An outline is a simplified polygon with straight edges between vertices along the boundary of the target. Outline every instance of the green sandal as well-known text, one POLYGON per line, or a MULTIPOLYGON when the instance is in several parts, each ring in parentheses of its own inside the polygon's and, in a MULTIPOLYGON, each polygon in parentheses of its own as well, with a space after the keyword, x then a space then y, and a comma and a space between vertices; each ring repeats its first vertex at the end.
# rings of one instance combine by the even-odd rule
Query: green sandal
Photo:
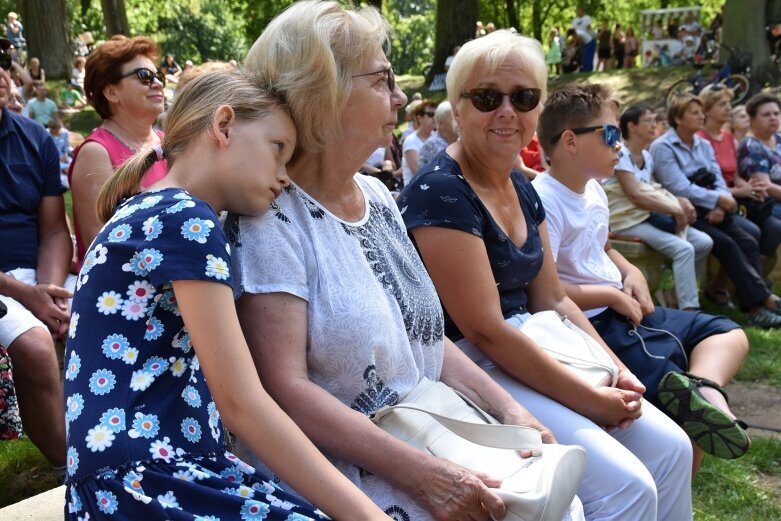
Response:
POLYGON ((716 389, 727 398, 723 388, 711 380, 684 373, 669 372, 661 380, 658 387, 658 399, 664 409, 672 419, 677 422, 704 452, 723 459, 734 459, 743 456, 750 448, 750 439, 746 432, 747 425, 739 420, 734 420, 717 407, 706 400, 697 387, 704 385, 716 389))

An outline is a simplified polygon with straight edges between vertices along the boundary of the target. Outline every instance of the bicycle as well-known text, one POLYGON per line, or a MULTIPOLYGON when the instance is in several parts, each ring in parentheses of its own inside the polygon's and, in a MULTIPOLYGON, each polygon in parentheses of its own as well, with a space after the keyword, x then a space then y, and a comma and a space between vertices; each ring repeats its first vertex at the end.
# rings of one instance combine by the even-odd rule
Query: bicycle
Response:
POLYGON ((748 97, 752 87, 749 77, 752 58, 751 53, 738 50, 722 43, 721 47, 725 48, 730 54, 730 59, 718 69, 714 77, 706 81, 701 71, 705 65, 703 54, 695 54, 695 75, 678 81, 668 89, 665 96, 666 103, 669 107, 678 95, 686 93, 697 95, 706 87, 710 85, 720 84, 729 89, 733 92, 732 105, 738 105, 748 97))

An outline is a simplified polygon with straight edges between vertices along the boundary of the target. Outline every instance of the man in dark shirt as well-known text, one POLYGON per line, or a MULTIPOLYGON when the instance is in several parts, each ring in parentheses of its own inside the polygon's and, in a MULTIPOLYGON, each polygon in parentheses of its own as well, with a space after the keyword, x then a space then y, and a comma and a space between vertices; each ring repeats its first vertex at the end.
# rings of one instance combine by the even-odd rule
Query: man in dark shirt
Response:
MULTIPOLYGON (((65 216, 63 194, 65 190, 60 181, 58 152, 53 141, 42 125, 9 111, 6 107, 11 96, 12 82, 8 71, 0 66, 0 245, 0 299, 8 308, 7 315, 0 320, 0 343, 8 348, 14 370, 14 378, 23 425, 27 434, 63 478, 65 461, 65 432, 63 391, 53 339, 66 339, 69 325, 69 299, 71 292, 65 288, 72 251, 72 243, 65 216)), ((8 39, 0 38, 0 53, 11 47, 8 39)))

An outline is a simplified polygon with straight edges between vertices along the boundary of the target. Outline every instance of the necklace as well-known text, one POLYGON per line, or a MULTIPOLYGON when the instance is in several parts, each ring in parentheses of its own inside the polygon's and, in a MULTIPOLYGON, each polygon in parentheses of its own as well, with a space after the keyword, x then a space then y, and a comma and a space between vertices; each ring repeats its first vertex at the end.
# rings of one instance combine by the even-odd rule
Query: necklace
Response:
MULTIPOLYGON (((135 147, 128 144, 126 140, 125 140, 116 133, 104 125, 102 128, 128 149, 135 154, 139 151, 139 147, 135 147)), ((155 131, 155 135, 159 135, 156 133, 155 131)))

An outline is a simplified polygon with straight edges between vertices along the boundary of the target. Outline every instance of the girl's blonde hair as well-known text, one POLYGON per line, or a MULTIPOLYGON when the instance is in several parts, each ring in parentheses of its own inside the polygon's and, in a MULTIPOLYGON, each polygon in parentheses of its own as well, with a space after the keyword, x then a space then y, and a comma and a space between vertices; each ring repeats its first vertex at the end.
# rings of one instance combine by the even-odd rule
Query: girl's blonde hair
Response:
POLYGON ((379 49, 388 49, 390 30, 387 20, 373 7, 351 8, 334 1, 325 2, 308 0, 294 3, 273 19, 250 49, 243 64, 245 70, 261 81, 284 94, 297 127, 299 148, 309 150, 320 150, 341 133, 341 114, 351 91, 353 76, 372 71, 360 70, 379 49))
POLYGON ((165 134, 161 149, 144 150, 132 156, 116 171, 102 188, 97 201, 98 218, 104 223, 111 217, 120 201, 139 192, 141 179, 159 158, 158 154, 167 161, 169 169, 191 143, 211 127, 214 114, 220 106, 227 105, 233 109, 236 119, 248 121, 262 119, 279 107, 284 107, 284 101, 279 95, 263 86, 255 80, 237 71, 217 71, 204 74, 190 81, 178 94, 171 108, 166 114, 164 126, 165 134))

